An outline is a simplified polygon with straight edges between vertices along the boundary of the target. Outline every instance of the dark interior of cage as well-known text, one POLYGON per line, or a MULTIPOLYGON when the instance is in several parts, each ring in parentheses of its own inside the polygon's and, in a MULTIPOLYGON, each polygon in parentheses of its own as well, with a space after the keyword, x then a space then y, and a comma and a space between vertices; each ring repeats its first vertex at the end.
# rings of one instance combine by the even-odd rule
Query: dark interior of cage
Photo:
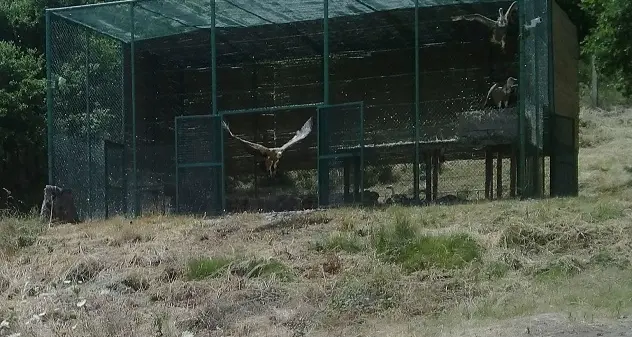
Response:
MULTIPOLYGON (((517 135, 517 110, 515 97, 508 108, 482 107, 492 83, 503 84, 509 75, 518 79, 517 55, 518 43, 517 32, 509 28, 505 52, 490 41, 491 30, 480 23, 469 21, 452 22, 451 16, 478 12, 495 19, 499 7, 507 8, 509 1, 419 8, 419 130, 415 131, 415 41, 414 8, 329 18, 329 104, 336 104, 360 101, 364 103, 364 188, 379 194, 379 201, 384 203, 390 194, 403 194, 410 198, 417 180, 421 197, 437 199, 448 194, 470 199, 489 194, 490 177, 489 157, 502 164, 501 190, 510 180, 510 158, 517 135), (414 170, 416 156, 421 166, 414 170), (434 157, 442 158, 433 165, 434 157)), ((136 96, 138 172, 142 203, 168 209, 174 194, 175 178, 173 125, 175 116, 211 114, 212 110, 210 30, 198 30, 187 34, 136 42, 136 96)), ((323 20, 261 26, 221 28, 216 29, 217 71, 217 112, 324 102, 323 45, 323 20)), ((261 168, 260 160, 249 154, 225 132, 224 147, 227 210, 309 208, 315 204, 317 159, 315 129, 309 137, 285 152, 280 162, 280 175, 269 179, 261 168)), ((230 113, 226 118, 235 134, 268 147, 281 145, 297 131, 309 116, 315 116, 316 108, 230 113)), ((500 196, 510 193, 506 186, 500 196)))

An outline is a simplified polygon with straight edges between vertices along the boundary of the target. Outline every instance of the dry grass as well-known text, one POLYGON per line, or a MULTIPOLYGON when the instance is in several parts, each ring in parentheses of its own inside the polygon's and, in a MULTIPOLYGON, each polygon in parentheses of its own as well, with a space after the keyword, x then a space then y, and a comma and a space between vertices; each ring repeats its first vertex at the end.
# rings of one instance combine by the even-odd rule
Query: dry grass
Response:
POLYGON ((0 219, 0 321, 6 320, 9 327, 0 327, 0 336, 18 332, 25 336, 187 336, 186 331, 195 336, 362 336, 447 335, 463 326, 545 312, 561 312, 584 317, 620 317, 632 311, 631 254, 632 236, 632 157, 632 110, 617 109, 610 111, 583 111, 580 160, 581 197, 532 201, 499 201, 465 205, 416 208, 393 207, 381 210, 338 209, 291 215, 245 214, 210 219, 153 216, 134 220, 122 219, 46 228, 31 219, 0 219))

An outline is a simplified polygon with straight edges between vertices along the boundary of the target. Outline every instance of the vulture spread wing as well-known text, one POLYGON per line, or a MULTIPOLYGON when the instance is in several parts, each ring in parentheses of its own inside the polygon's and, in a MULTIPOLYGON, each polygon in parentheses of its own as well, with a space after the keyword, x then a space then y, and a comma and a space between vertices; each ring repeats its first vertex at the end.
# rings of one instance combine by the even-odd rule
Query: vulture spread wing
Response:
POLYGON ((231 136, 236 139, 242 143, 246 145, 247 148, 249 153, 254 154, 266 155, 270 150, 270 149, 264 146, 246 140, 234 135, 228 126, 225 121, 222 121, 222 125, 224 129, 226 129, 231 136))
POLYGON ((515 11, 515 6, 517 3, 517 1, 513 1, 515 2, 512 2, 507 11, 505 14, 505 18, 508 22, 511 17, 511 13, 514 9, 515 11))
POLYGON ((489 90, 486 97, 483 107, 484 108, 486 107, 490 97, 492 93, 495 89, 499 87, 499 85, 498 83, 494 83, 489 90))
POLYGON ((312 121, 312 117, 310 117, 304 124, 301 128, 301 129, 297 131, 293 138, 291 139, 281 147, 280 148, 281 152, 285 150, 291 146, 307 137, 311 131, 313 122, 312 121))
POLYGON ((489 27, 490 28, 495 28, 496 26, 496 21, 486 17, 480 14, 470 14, 466 15, 456 16, 451 19, 454 21, 459 21, 463 20, 472 21, 477 21, 489 27))

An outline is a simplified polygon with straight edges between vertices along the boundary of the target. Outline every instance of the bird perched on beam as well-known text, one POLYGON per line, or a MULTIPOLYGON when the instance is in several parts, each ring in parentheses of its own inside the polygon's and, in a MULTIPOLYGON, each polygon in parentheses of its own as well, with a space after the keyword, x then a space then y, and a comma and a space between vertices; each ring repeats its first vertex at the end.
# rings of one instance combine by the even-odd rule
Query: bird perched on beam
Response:
POLYGON ((262 145, 251 142, 234 135, 225 121, 222 121, 222 126, 231 136, 245 145, 248 152, 254 155, 258 155, 263 156, 264 160, 263 164, 269 177, 274 177, 276 174, 279 162, 282 156, 283 152, 293 145, 307 137, 312 129, 313 122, 311 116, 289 141, 280 147, 269 148, 262 145))
POLYGON ((500 109, 504 105, 505 108, 508 107, 510 96, 513 90, 517 85, 516 83, 517 79, 512 77, 508 77, 505 84, 501 86, 499 83, 494 83, 487 93, 486 99, 483 107, 487 106, 487 103, 491 97, 494 103, 494 105, 500 109))
POLYGON ((500 45, 503 51, 505 50, 507 27, 509 23, 510 14, 515 8, 517 1, 513 1, 506 12, 504 12, 503 8, 499 8, 498 13, 498 18, 494 20, 477 13, 452 17, 452 21, 459 21, 463 20, 472 21, 476 21, 481 23, 492 29, 492 33, 491 42, 500 45))

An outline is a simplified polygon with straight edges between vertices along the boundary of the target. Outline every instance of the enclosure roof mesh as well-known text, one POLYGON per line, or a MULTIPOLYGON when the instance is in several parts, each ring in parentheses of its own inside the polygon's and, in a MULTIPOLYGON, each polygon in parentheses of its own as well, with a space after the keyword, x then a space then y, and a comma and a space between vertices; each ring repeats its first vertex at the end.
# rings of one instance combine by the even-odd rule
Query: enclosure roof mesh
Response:
MULTIPOLYGON (((184 33, 198 29, 209 28, 211 24, 211 0, 124 0, 95 5, 67 7, 62 9, 53 10, 54 14, 112 37, 127 42, 132 40, 132 29, 136 41, 184 33)), ((278 24, 321 19, 324 11, 323 0, 216 0, 216 27, 226 28, 231 27, 249 27, 273 24, 278 24)), ((329 0, 329 18, 416 7, 415 0, 329 0)), ((424 7, 462 3, 489 2, 491 0, 419 0, 419 5, 424 7)))

